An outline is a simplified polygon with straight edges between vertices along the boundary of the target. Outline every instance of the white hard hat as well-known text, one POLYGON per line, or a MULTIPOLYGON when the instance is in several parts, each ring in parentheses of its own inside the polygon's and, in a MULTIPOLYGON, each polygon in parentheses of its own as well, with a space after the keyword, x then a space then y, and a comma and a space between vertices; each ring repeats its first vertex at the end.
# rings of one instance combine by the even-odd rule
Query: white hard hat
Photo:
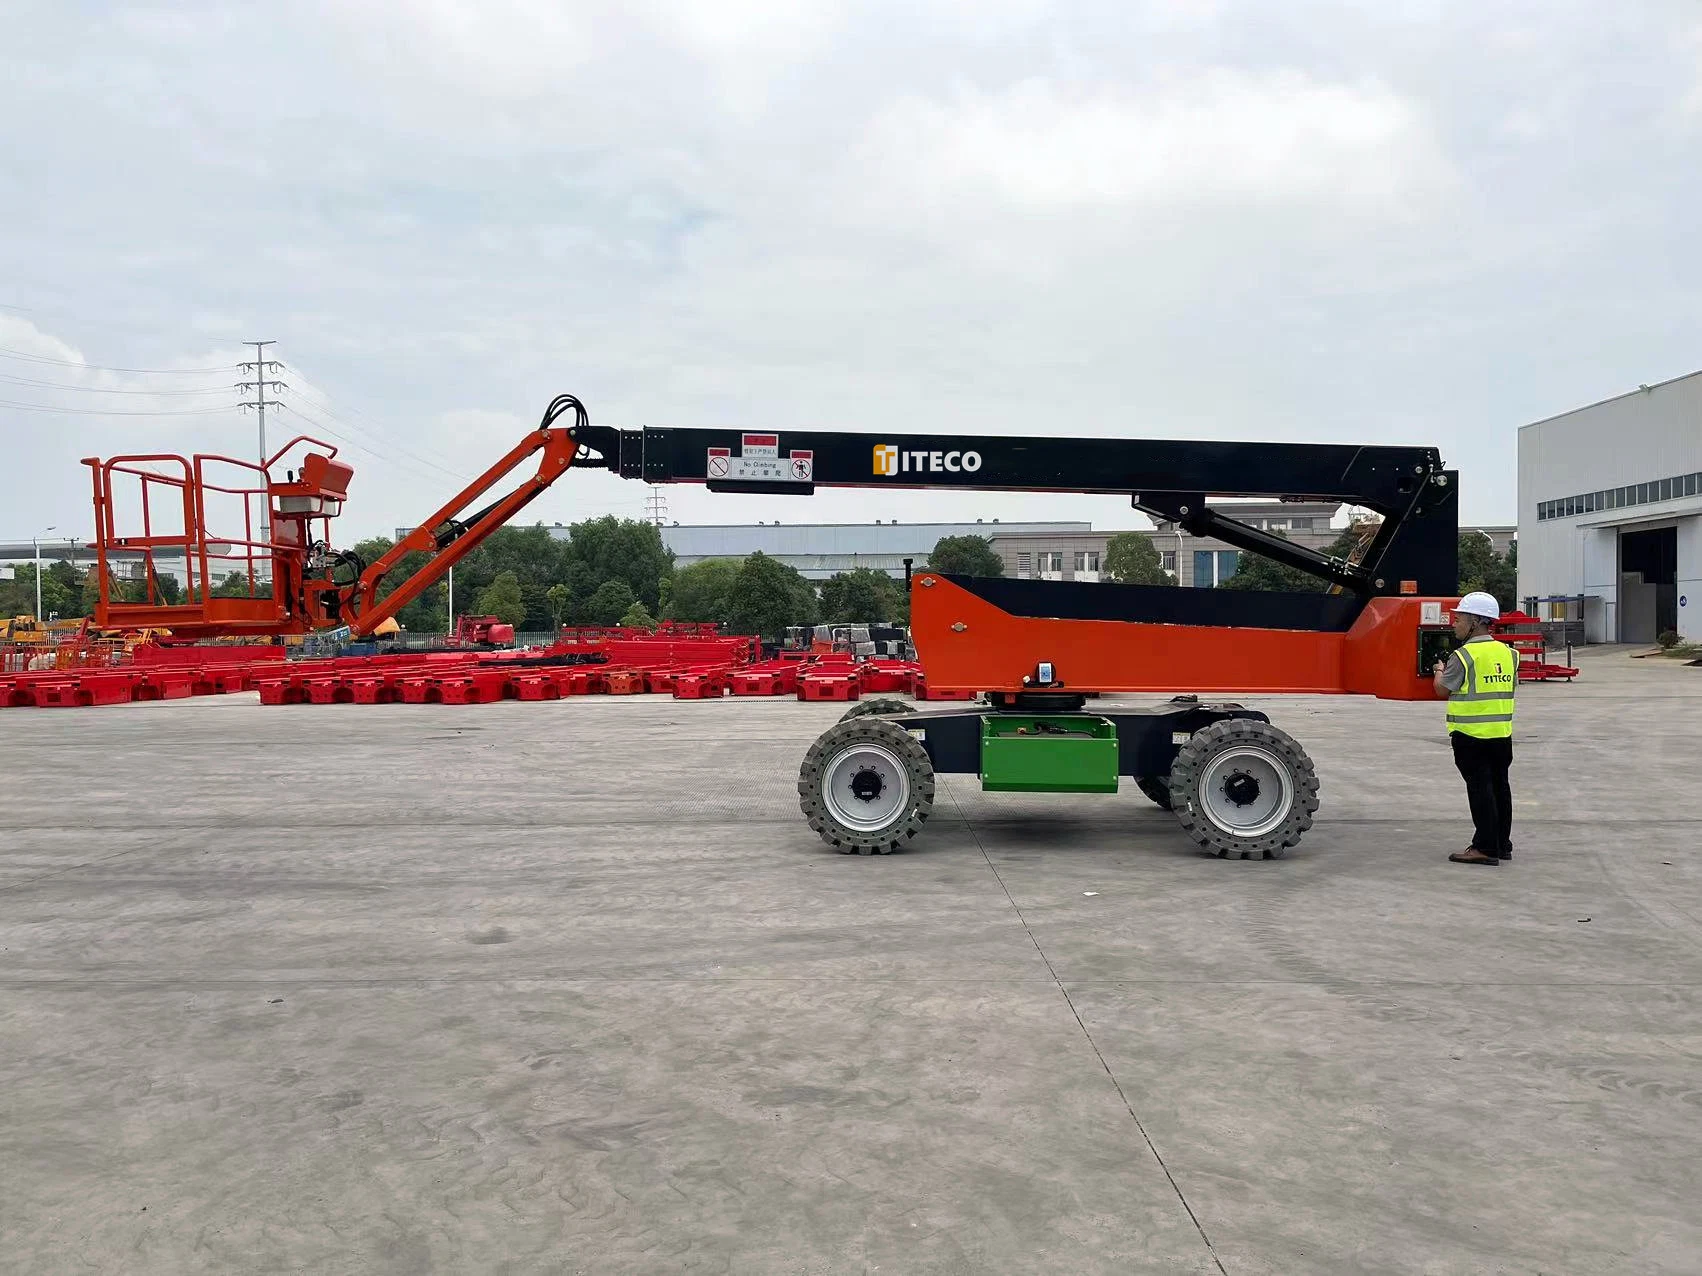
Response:
POLYGON ((1474 591, 1465 595, 1453 610, 1457 613, 1462 613, 1475 616, 1492 621, 1499 619, 1502 611, 1497 601, 1491 594, 1481 591, 1474 591))

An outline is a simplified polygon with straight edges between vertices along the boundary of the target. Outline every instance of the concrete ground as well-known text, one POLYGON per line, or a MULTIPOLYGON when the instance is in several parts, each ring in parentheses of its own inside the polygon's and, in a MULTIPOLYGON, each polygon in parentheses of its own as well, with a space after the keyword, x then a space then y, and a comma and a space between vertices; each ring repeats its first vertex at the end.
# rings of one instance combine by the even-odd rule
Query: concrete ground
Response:
POLYGON ((577 699, 550 705, 259 708, 248 696, 90 711, 0 711, 0 1251, 7 1271, 1184 1272, 1697 1272, 1702 1255, 1702 669, 1585 655, 1583 682, 1521 690, 1516 861, 1495 871, 1444 862, 1469 836, 1437 706, 1300 698, 1267 705, 1317 760, 1325 803, 1309 840, 1281 862, 1206 860, 1138 794, 1079 799, 985 795, 957 776, 914 851, 879 860, 833 855, 800 823, 793 788, 800 753, 839 710, 784 701, 577 699))

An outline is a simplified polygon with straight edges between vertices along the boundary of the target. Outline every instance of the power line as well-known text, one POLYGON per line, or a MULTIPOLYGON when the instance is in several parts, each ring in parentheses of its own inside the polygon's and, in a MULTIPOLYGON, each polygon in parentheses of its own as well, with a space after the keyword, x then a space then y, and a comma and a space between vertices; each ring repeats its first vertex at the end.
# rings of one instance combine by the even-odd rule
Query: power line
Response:
POLYGON ((330 408, 297 391, 303 401, 317 413, 339 424, 355 434, 375 439, 395 449, 398 455, 395 459, 373 448, 366 448, 370 453, 387 460, 411 461, 416 469, 424 474, 426 468, 465 484, 468 480, 465 475, 414 451, 390 438, 356 424, 339 415, 330 408))
POLYGON ((242 368, 241 364, 222 365, 213 367, 160 369, 130 368, 96 365, 79 361, 55 359, 0 347, 0 357, 27 362, 74 368, 90 371, 100 371, 140 375, 203 375, 211 373, 233 371, 242 368))
MULTIPOLYGON (((467 482, 467 477, 453 468, 444 457, 436 460, 418 452, 391 434, 385 425, 352 405, 345 405, 345 410, 368 424, 364 429, 341 416, 322 398, 318 398, 298 385, 294 391, 319 411, 344 425, 347 429, 372 434, 405 455, 411 456, 417 461, 463 482, 467 482)), ((297 364, 293 369, 304 377, 310 375, 297 364)))
POLYGON ((217 407, 193 409, 161 410, 139 410, 84 408, 66 408, 27 404, 0 400, 0 407, 17 411, 86 416, 134 416, 151 417, 218 414, 229 412, 230 407, 217 407))
MULTIPOLYGON (((414 473, 430 481, 435 481, 437 476, 426 472, 422 463, 405 456, 393 457, 357 437, 353 437, 334 428, 315 412, 305 411, 302 404, 278 401, 273 405, 280 409, 291 411, 309 425, 354 449, 387 464, 394 464, 412 469, 414 473)), ((459 475, 450 475, 459 482, 464 482, 459 475)), ((353 429, 345 422, 338 421, 347 429, 353 429)))
POLYGON ((50 388, 67 392, 141 395, 153 397, 177 397, 216 394, 228 394, 231 387, 217 387, 176 390, 161 390, 83 386, 59 382, 14 377, 0 374, 0 383, 36 387, 50 388))

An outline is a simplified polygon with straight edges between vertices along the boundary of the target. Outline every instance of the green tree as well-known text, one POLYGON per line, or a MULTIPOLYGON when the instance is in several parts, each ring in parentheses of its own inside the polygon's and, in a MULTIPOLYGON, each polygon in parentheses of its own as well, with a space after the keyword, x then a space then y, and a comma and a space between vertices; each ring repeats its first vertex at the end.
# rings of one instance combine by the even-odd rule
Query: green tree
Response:
POLYGON ((255 596, 259 591, 253 589, 246 571, 233 570, 229 572, 212 587, 211 596, 215 598, 235 599, 255 596))
POLYGON ((758 551, 749 556, 740 568, 728 597, 729 612, 728 623, 735 632, 771 639, 780 639, 788 625, 813 624, 819 608, 814 589, 796 570, 758 551))
POLYGON ((545 597, 552 624, 552 629, 560 629, 572 606, 572 591, 565 583, 557 583, 546 590, 545 597))
MULTIPOLYGON (((1228 589, 1294 593, 1325 592, 1331 588, 1331 581, 1253 552, 1243 551, 1240 557, 1237 573, 1219 586, 1228 589)), ((1332 543, 1319 552, 1328 557, 1348 559, 1361 540, 1361 534, 1355 526, 1341 532, 1332 543)), ((1287 540, 1286 534, 1279 530, 1269 534, 1287 540)))
MULTIPOLYGON (((605 516, 571 525, 568 546, 568 562, 581 564, 591 572, 593 590, 608 580, 622 580, 649 609, 659 606, 661 578, 671 573, 673 557, 663 544, 659 529, 651 523, 605 516)), ((580 593, 578 583, 568 576, 568 583, 574 586, 576 596, 589 596, 580 593)))
POLYGON ((1513 610, 1517 601, 1517 545, 1512 545, 1507 556, 1497 555, 1487 535, 1474 531, 1461 531, 1458 540, 1459 574, 1458 588, 1461 594, 1481 590, 1495 596, 1503 611, 1513 610))
POLYGON ((526 617, 526 607, 522 598, 521 587, 514 571, 504 571, 497 576, 488 587, 479 594, 477 600, 477 614, 497 617, 504 622, 519 627, 526 617))
POLYGON ((690 622, 708 622, 727 623, 730 616, 730 595, 741 568, 740 561, 728 559, 707 559, 677 570, 669 580, 669 603, 665 614, 671 619, 690 622))
POLYGON ((1235 575, 1220 583, 1220 588, 1236 590, 1301 593, 1322 592, 1329 587, 1327 581, 1267 557, 1249 552, 1242 552, 1235 575))
POLYGON ((887 621, 902 617, 906 601, 902 584, 882 571, 866 568, 858 568, 837 574, 821 584, 820 607, 823 620, 828 623, 864 624, 887 621))
POLYGON ((657 622, 645 607, 643 603, 635 601, 619 619, 618 623, 621 627, 640 629, 655 629, 657 622))
POLYGON ((526 609, 523 630, 534 633, 549 630, 552 626, 552 619, 545 586, 530 582, 522 581, 520 586, 522 602, 526 609))
POLYGON ((589 599, 586 609, 587 618, 591 623, 601 625, 615 625, 633 607, 637 600, 631 587, 622 579, 610 579, 599 586, 589 599))
MULTIPOLYGON (((41 603, 39 620, 45 622, 47 618, 56 615, 61 618, 85 615, 82 584, 73 571, 70 576, 75 583, 68 585, 63 572, 56 572, 54 568, 66 568, 66 563, 43 567, 41 581, 41 603)), ((4 586, 4 605, 0 607, 0 616, 36 615, 36 582, 35 565, 32 561, 17 564, 13 581, 4 586)))
POLYGON ((1163 569, 1161 556, 1150 537, 1142 533, 1130 531, 1116 534, 1107 541, 1104 562, 1105 572, 1121 583, 1157 585, 1174 585, 1176 580, 1163 569))
MULTIPOLYGON (((183 602, 184 590, 177 577, 169 572, 154 574, 151 579, 153 600, 160 605, 175 606, 183 602)), ((88 579, 85 585, 86 607, 84 614, 93 614, 93 601, 98 598, 98 572, 92 570, 86 574, 88 579)))
POLYGON ((566 542, 555 536, 539 522, 529 527, 504 526, 492 533, 481 546, 483 561, 481 566, 495 574, 512 570, 523 589, 529 585, 544 589, 562 578, 570 551, 566 542))
POLYGON ((928 566, 934 570, 947 573, 975 576, 1002 576, 1004 572, 1002 560, 992 547, 990 539, 982 536, 967 535, 941 538, 936 544, 928 559, 928 566))

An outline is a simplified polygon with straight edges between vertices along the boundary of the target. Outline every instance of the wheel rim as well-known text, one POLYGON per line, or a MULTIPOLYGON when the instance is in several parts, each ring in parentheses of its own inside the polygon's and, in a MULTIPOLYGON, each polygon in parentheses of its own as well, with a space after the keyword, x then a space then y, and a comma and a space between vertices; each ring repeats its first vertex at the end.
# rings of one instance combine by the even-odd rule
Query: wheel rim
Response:
POLYGON ((830 760, 823 774, 822 797, 833 818, 846 827, 863 832, 879 831, 894 823, 908 808, 910 793, 908 772, 895 753, 880 745, 861 743, 843 749, 830 760))
POLYGON ((1265 748, 1241 745, 1224 750, 1209 762, 1197 787, 1203 812, 1221 831, 1239 837, 1261 837, 1282 826, 1294 802, 1294 779, 1288 767, 1277 754, 1265 748))

